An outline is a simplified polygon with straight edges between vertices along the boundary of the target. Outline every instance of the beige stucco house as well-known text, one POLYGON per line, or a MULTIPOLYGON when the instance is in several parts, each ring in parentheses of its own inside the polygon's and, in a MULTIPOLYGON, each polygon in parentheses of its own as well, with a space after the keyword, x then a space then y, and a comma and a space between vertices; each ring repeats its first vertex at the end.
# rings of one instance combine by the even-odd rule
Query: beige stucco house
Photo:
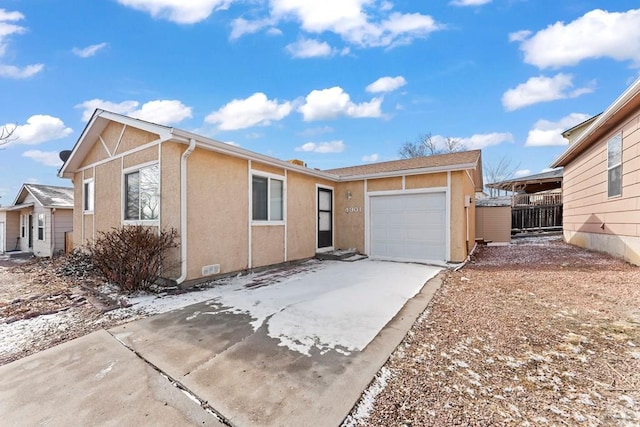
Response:
POLYGON ((615 255, 640 266, 640 79, 638 79, 602 113, 563 133, 569 141, 569 147, 552 165, 552 167, 564 166, 563 195, 564 208, 563 223, 564 238, 569 243, 615 255))
POLYGON ((24 184, 12 205, 0 207, 0 253, 15 251, 26 252, 32 252, 35 256, 48 257, 63 252, 65 248, 65 233, 72 230, 73 206, 73 188, 35 184, 24 184))
POLYGON ((180 235, 179 265, 173 278, 179 283, 217 274, 233 272, 313 257, 318 251, 353 248, 374 258, 418 262, 459 262, 465 259, 474 242, 475 230, 473 196, 482 187, 481 154, 479 150, 452 154, 387 162, 323 171, 306 167, 300 162, 283 161, 185 131, 139 120, 97 109, 60 171, 58 176, 72 179, 75 188, 74 247, 96 238, 96 233, 129 224, 141 224, 176 229, 180 235))

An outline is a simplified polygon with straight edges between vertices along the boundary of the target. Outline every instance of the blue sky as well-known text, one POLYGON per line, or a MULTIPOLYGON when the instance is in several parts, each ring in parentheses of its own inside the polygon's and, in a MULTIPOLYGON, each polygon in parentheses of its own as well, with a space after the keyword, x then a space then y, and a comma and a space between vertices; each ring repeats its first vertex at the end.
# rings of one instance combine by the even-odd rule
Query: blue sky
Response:
POLYGON ((72 147, 96 107, 187 130, 282 159, 298 158, 319 169, 397 159, 400 145, 429 132, 437 142, 447 137, 459 138, 469 149, 482 148, 485 165, 508 156, 521 174, 542 172, 565 148, 560 132, 605 109, 640 73, 640 10, 636 1, 459 0, 445 1, 329 0, 318 2, 303 0, 98 0, 75 2, 52 0, 4 0, 0 5, 0 126, 17 127, 14 140, 0 149, 0 204, 10 204, 23 182, 71 186, 70 181, 57 178, 58 152, 72 147))

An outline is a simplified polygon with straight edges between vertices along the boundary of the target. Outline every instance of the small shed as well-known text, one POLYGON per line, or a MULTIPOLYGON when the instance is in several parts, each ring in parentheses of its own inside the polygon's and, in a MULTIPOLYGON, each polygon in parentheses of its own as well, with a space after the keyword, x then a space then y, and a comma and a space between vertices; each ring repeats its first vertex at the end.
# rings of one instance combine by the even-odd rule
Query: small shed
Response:
POLYGON ((476 240, 484 242, 510 242, 511 238, 511 196, 504 196, 502 197, 485 198, 476 200, 476 240))

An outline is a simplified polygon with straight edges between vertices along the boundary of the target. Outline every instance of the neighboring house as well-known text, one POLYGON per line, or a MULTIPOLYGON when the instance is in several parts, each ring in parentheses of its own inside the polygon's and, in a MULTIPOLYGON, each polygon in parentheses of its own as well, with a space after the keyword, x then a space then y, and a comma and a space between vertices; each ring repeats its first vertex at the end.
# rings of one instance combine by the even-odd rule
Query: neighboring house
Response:
POLYGON ((238 271, 313 257, 318 251, 353 248, 374 258, 421 262, 462 262, 474 244, 475 228, 474 193, 483 188, 480 150, 322 171, 306 167, 301 161, 286 162, 185 131, 139 120, 102 110, 96 110, 58 175, 73 180, 75 191, 74 246, 80 246, 95 238, 99 232, 130 224, 140 224, 178 230, 180 247, 173 255, 178 268, 169 275, 179 283, 217 274, 238 271))
POLYGON ((33 184, 24 184, 18 194, 13 205, 0 207, 0 252, 20 251, 25 252, 33 252, 34 255, 44 257, 52 256, 65 250, 65 233, 72 230, 73 209, 74 205, 73 194, 73 188, 33 184))
POLYGON ((638 79, 601 114, 563 133, 570 143, 566 151, 553 163, 552 167, 564 166, 563 196, 564 206, 563 230, 565 240, 572 244, 612 254, 640 266, 640 79, 638 79))

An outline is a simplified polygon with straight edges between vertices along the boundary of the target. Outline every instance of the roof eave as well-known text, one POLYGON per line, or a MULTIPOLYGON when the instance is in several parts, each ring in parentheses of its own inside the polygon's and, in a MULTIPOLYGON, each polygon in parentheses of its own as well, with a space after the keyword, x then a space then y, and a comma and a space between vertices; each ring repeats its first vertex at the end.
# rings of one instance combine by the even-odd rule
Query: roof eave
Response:
POLYGON ((553 168, 565 166, 576 157, 587 147, 593 142, 592 138, 593 134, 605 124, 640 92, 640 77, 631 85, 602 113, 589 125, 582 135, 579 136, 577 140, 549 166, 553 168))
POLYGON ((477 167, 477 162, 464 164, 448 165, 430 167, 399 170, 375 173, 341 176, 339 180, 344 182, 361 180, 366 179, 385 178, 403 175, 415 175, 419 174, 443 172, 452 171, 456 171, 474 169, 477 167))

